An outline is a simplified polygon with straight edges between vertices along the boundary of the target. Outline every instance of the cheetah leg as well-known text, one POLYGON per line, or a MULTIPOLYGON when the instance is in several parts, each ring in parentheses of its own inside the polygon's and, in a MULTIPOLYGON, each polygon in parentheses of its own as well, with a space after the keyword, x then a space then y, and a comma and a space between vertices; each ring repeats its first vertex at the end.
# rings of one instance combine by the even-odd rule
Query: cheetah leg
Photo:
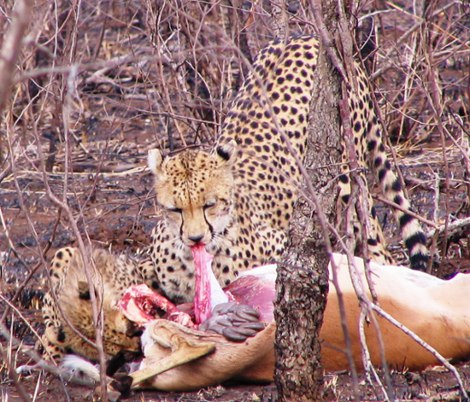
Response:
MULTIPOLYGON (((350 98, 350 107, 353 111, 357 107, 365 106, 362 122, 359 113, 354 113, 352 124, 356 141, 361 144, 362 155, 358 155, 358 163, 364 167, 368 166, 375 174, 376 179, 381 188, 383 194, 389 201, 397 204, 401 208, 392 208, 396 220, 400 228, 401 236, 409 254, 411 268, 419 270, 426 270, 430 258, 426 243, 426 237, 419 221, 410 214, 412 208, 404 192, 400 181, 392 170, 392 165, 388 159, 385 150, 382 129, 373 106, 368 86, 368 80, 362 69, 356 69, 359 80, 359 87, 363 86, 365 90, 362 95, 355 93, 356 103, 350 98)), ((370 194, 368 194, 370 206, 372 206, 370 194)))
MULTIPOLYGON (((429 259, 429 252, 426 246, 426 237, 418 220, 411 215, 411 206, 404 193, 401 183, 397 178, 387 157, 383 140, 382 130, 375 111, 368 86, 368 80, 361 68, 356 66, 358 90, 351 88, 348 98, 351 119, 351 123, 357 166, 363 169, 370 168, 374 173, 384 195, 389 201, 397 204, 401 208, 393 208, 393 212, 400 229, 403 240, 408 250, 410 259, 410 265, 413 269, 426 270, 429 259)), ((368 256, 378 262, 392 263, 393 261, 386 247, 382 230, 376 216, 370 192, 367 188, 367 195, 361 194, 360 197, 367 197, 369 219, 367 235, 368 256)), ((348 170, 349 162, 349 148, 343 142, 342 159, 342 169, 343 173, 340 179, 340 196, 343 203, 347 205, 351 194, 351 183, 348 170)), ((361 224, 354 214, 355 229, 359 235, 361 231, 361 224)), ((358 173, 364 178, 364 172, 358 173)))
POLYGON ((63 324, 61 318, 61 313, 51 292, 59 293, 63 287, 65 279, 71 264, 77 253, 77 249, 70 247, 65 247, 56 251, 49 268, 51 290, 45 295, 44 302, 42 309, 42 314, 45 326, 45 331, 41 340, 43 351, 42 358, 47 361, 60 361, 66 353, 64 348, 65 334, 63 330, 63 324))
MULTIPOLYGON (((386 243, 381 226, 376 216, 372 198, 369 191, 365 177, 362 173, 359 172, 367 194, 359 194, 357 202, 367 206, 368 219, 366 223, 367 227, 366 231, 363 229, 357 213, 356 207, 352 206, 353 210, 352 215, 353 227, 354 235, 352 240, 355 248, 358 246, 358 239, 364 239, 361 241, 367 241, 367 257, 376 262, 382 264, 393 264, 393 259, 386 248, 386 243)), ((347 165, 343 165, 343 174, 340 181, 339 188, 339 198, 342 202, 343 208, 348 208, 351 198, 352 193, 349 173, 347 165)), ((343 151, 343 164, 346 159, 343 151)))

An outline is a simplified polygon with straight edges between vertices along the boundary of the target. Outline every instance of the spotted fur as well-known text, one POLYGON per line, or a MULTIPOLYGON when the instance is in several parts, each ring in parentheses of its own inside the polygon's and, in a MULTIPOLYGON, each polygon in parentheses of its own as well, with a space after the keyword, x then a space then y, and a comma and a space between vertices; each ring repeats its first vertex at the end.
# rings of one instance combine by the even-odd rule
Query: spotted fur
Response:
MULTIPOLYGON (((226 286, 242 270, 279 259, 286 245, 286 234, 302 179, 297 161, 304 158, 306 149, 308 114, 313 89, 312 82, 318 54, 318 42, 314 37, 306 36, 284 42, 275 41, 262 50, 254 64, 252 71, 236 98, 226 118, 216 145, 211 152, 191 149, 166 158, 157 149, 149 152, 149 166, 155 176, 155 194, 163 217, 157 224, 152 235, 151 260, 137 260, 97 250, 92 254, 97 269, 94 278, 95 290, 102 296, 105 325, 104 343, 107 354, 111 356, 123 350, 135 351, 138 343, 130 325, 114 307, 127 286, 142 282, 159 289, 175 302, 191 301, 194 293, 194 266, 190 246, 202 242, 214 256, 213 269, 221 284, 226 286)), ((58 251, 52 262, 50 272, 52 288, 46 297, 43 313, 46 327, 45 340, 47 351, 57 358, 64 352, 73 352, 92 359, 97 357, 95 349, 69 327, 67 320, 88 339, 95 339, 90 297, 82 261, 76 249, 66 248, 58 251)), ((409 211, 409 205, 386 157, 381 131, 371 102, 366 76, 357 65, 358 93, 350 93, 350 106, 355 145, 359 166, 372 168, 387 198, 409 211)), ((396 214, 414 268, 423 269, 428 258, 424 235, 417 221, 408 213, 396 210, 396 214)), ((380 226, 371 207, 371 226, 368 240, 370 257, 378 261, 390 262, 391 258, 386 250, 380 226)), ((340 196, 344 203, 348 202, 351 193, 348 174, 348 159, 343 152, 344 173, 340 181, 340 196)))
MULTIPOLYGON (((78 249, 67 247, 57 251, 51 263, 50 270, 51 290, 46 294, 42 310, 45 326, 45 332, 43 338, 44 354, 46 358, 58 359, 65 353, 75 353, 94 361, 98 358, 98 351, 90 342, 94 342, 95 336, 91 297, 83 263, 78 249)), ((105 353, 111 357, 123 351, 138 352, 140 348, 140 339, 133 323, 126 319, 117 307, 117 302, 128 287, 135 284, 146 283, 152 287, 153 268, 150 261, 131 258, 123 255, 115 256, 104 250, 95 250, 92 254, 93 265, 97 268, 90 267, 95 294, 104 313, 104 339, 105 353)))
MULTIPOLYGON (((358 80, 358 91, 349 94, 349 109, 351 113, 351 123, 353 131, 355 151, 359 167, 364 168, 369 167, 374 173, 383 193, 387 200, 396 204, 401 208, 392 209, 401 231, 401 235, 409 252, 411 268, 426 271, 429 258, 429 253, 426 246, 426 237, 418 221, 407 211, 411 211, 411 206, 403 191, 401 183, 393 171, 384 147, 382 129, 376 115, 368 87, 367 78, 363 70, 356 64, 355 69, 358 80)), ((387 250, 381 227, 377 219, 370 192, 367 192, 367 203, 370 208, 370 226, 367 241, 369 257, 379 262, 393 264, 393 260, 387 250)), ((341 200, 345 206, 349 202, 351 191, 349 172, 349 163, 348 152, 343 148, 342 157, 342 169, 344 173, 340 178, 339 188, 341 200)), ((356 234, 360 237, 361 227, 356 223, 355 228, 356 234)), ((360 174, 366 183, 363 170, 360 174)))
MULTIPOLYGON (((238 94, 226 118, 216 145, 211 153, 200 150, 186 150, 172 157, 163 158, 157 149, 149 153, 149 165, 155 176, 156 199, 163 213, 163 219, 157 224, 153 236, 152 258, 162 290, 171 298, 186 301, 192 299, 194 290, 194 267, 189 247, 200 242, 215 256, 213 268, 221 284, 226 285, 242 270, 278 259, 286 246, 286 232, 302 179, 297 160, 303 160, 306 150, 308 115, 313 86, 312 82, 320 43, 313 36, 304 36, 284 42, 276 40, 260 52, 244 85, 238 94)), ((365 75, 357 64, 358 90, 349 94, 353 133, 358 162, 361 167, 370 166, 374 171, 386 197, 408 211, 410 206, 386 156, 381 130, 372 103, 365 75)), ((428 258, 424 235, 418 222, 410 214, 397 210, 396 214, 414 268, 424 269, 428 258)), ((371 224, 368 241, 370 257, 380 262, 391 262, 375 212, 371 206, 371 224)), ((347 153, 343 152, 344 173, 340 181, 340 196, 344 203, 349 202, 350 190, 347 153)))

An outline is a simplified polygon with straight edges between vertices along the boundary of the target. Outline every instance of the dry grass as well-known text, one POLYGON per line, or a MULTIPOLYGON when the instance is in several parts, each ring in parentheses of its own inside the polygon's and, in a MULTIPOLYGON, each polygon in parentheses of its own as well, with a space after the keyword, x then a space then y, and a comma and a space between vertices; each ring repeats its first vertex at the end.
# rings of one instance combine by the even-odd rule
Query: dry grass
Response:
MULTIPOLYGON (((150 192, 150 179, 144 167, 147 149, 157 146, 172 151, 197 144, 211 144, 254 55, 274 34, 275 25, 270 14, 276 7, 268 2, 144 1, 38 1, 34 5, 30 22, 22 42, 14 74, 5 69, 0 72, 0 80, 11 79, 12 85, 0 124, 0 273, 3 363, 0 371, 3 381, 11 381, 23 400, 31 399, 16 378, 14 371, 23 330, 29 345, 36 340, 28 328, 39 329, 41 320, 25 289, 41 289, 47 282, 47 261, 52 250, 74 241, 87 253, 94 242, 106 247, 136 249, 143 245, 156 214, 150 192)), ((419 213, 437 224, 449 225, 452 220, 468 216, 470 203, 469 86, 469 15, 464 2, 439 0, 426 2, 387 2, 362 1, 356 16, 359 24, 373 17, 377 47, 370 75, 396 157, 407 179, 417 189, 411 192, 419 213)), ((310 9, 299 2, 290 1, 290 28, 292 32, 314 31, 310 9)), ((12 2, 2 2, 0 6, 0 32, 6 33, 12 24, 12 2)), ((470 257, 468 233, 458 240, 460 247, 441 246, 453 256, 470 257)), ((6 34, 0 40, 4 48, 6 34)))

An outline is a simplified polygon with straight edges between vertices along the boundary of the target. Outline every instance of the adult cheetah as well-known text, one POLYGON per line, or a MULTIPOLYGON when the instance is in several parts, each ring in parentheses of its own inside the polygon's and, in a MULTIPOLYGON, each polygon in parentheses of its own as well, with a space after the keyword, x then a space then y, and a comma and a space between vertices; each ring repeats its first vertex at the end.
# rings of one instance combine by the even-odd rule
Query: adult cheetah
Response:
MULTIPOLYGON (((149 165, 155 176, 155 190, 157 202, 163 212, 163 219, 157 223, 152 240, 153 249, 151 254, 160 286, 169 298, 184 301, 192 300, 194 289, 194 266, 190 247, 201 242, 214 257, 212 267, 220 283, 225 286, 242 270, 279 259, 286 245, 286 232, 302 179, 297 160, 302 161, 306 151, 308 112, 313 89, 312 82, 320 43, 314 36, 301 36, 285 42, 277 39, 260 52, 245 83, 239 92, 223 124, 219 138, 212 152, 200 150, 187 150, 172 157, 163 158, 158 149, 149 152, 149 165)), ((358 80, 358 90, 349 94, 358 163, 365 168, 368 163, 374 171, 386 197, 401 206, 403 210, 394 210, 414 269, 424 269, 428 259, 424 233, 416 219, 406 212, 410 206, 386 156, 381 129, 374 110, 365 75, 359 66, 355 64, 358 80)), ((379 262, 391 262, 391 258, 385 248, 381 229, 372 208, 371 213, 372 229, 368 239, 370 257, 379 262)), ((346 163, 340 185, 340 197, 347 203, 350 192, 346 163)))
MULTIPOLYGON (((175 303, 192 300, 194 293, 194 264, 190 247, 202 243, 214 257, 212 267, 220 283, 225 286, 236 277, 239 271, 279 259, 286 245, 286 232, 302 179, 297 161, 305 158, 309 105, 313 90, 312 83, 319 45, 315 36, 301 36, 285 42, 277 39, 260 52, 244 85, 236 97, 223 125, 217 143, 212 151, 186 150, 172 157, 164 157, 157 149, 149 152, 149 166, 155 176, 156 200, 164 215, 154 229, 150 251, 151 260, 138 261, 97 251, 93 255, 97 272, 98 290, 102 296, 105 323, 104 343, 110 356, 123 349, 132 351, 136 350, 136 338, 129 323, 115 309, 116 301, 128 285, 144 282, 159 290, 175 303)), ((92 359, 96 357, 95 349, 68 326, 68 321, 88 338, 94 338, 91 304, 86 290, 82 264, 76 250, 68 248, 58 251, 51 265, 52 287, 43 309, 46 327, 46 348, 56 356, 71 351, 92 359)), ((359 92, 350 94, 350 109, 354 112, 352 125, 356 139, 358 160, 364 167, 367 160, 374 170, 386 196, 408 211, 409 205, 386 157, 379 124, 374 112, 365 75, 356 64, 359 92)), ((414 268, 423 269, 428 258, 424 235, 417 221, 406 212, 395 211, 414 268)), ((372 211, 373 230, 368 241, 373 259, 384 262, 391 260, 384 247, 380 227, 372 211)), ((346 202, 349 194, 348 180, 345 174, 342 179, 340 195, 346 202)))

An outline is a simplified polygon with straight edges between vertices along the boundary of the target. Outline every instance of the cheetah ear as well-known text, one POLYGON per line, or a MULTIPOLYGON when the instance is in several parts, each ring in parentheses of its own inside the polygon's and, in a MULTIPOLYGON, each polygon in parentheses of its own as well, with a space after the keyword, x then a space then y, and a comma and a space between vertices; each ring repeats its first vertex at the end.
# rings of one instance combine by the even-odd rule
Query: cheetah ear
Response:
POLYGON ((237 145, 236 141, 232 139, 228 142, 224 144, 218 145, 215 150, 217 155, 221 158, 223 162, 227 162, 230 164, 234 161, 237 153, 237 145))
POLYGON ((163 157, 159 149, 152 149, 148 151, 148 166, 151 172, 156 176, 157 176, 162 173, 162 171, 161 166, 163 161, 163 157))

